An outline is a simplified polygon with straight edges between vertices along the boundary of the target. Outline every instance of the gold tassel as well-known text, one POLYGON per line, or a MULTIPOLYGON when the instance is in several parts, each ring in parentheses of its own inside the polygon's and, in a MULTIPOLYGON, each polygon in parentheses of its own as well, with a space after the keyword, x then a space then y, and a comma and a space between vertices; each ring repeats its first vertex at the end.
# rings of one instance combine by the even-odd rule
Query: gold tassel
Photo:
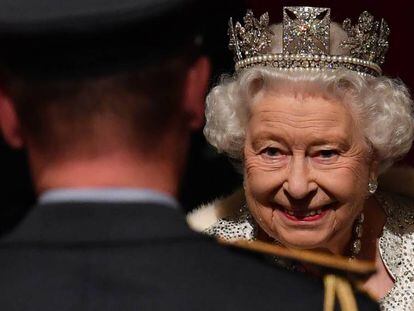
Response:
POLYGON ((326 275, 324 278, 324 285, 325 289, 324 300, 324 311, 334 311, 335 299, 335 284, 336 280, 334 275, 326 275))
POLYGON ((326 275, 324 278, 325 293, 324 302, 324 311, 334 311, 335 304, 335 300, 336 296, 337 296, 341 310, 344 311, 358 311, 357 303, 356 302, 352 288, 348 281, 345 279, 335 275, 326 275))

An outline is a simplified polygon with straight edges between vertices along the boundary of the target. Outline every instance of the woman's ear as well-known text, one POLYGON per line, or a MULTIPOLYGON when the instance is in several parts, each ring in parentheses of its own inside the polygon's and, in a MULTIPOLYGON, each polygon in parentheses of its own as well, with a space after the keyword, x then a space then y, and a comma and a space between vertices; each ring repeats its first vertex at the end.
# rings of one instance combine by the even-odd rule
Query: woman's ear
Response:
POLYGON ((21 128, 20 122, 15 108, 13 104, 9 98, 0 92, 0 126, 4 139, 12 148, 19 149, 23 147, 24 143, 21 128))
POLYGON ((206 57, 200 57, 191 65, 192 66, 188 69, 184 87, 183 107, 189 118, 188 126, 193 130, 198 130, 203 126, 204 120, 205 98, 209 84, 210 73, 211 69, 210 60, 206 57))

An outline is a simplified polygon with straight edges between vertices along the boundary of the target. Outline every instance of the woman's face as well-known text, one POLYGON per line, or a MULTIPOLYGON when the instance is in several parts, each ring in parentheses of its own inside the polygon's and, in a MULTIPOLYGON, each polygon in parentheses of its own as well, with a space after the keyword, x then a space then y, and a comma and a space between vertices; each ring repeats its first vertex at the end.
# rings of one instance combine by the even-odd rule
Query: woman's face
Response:
POLYGON ((327 249, 335 253, 341 252, 350 239, 354 221, 361 211, 367 195, 367 185, 375 164, 370 159, 369 149, 351 113, 341 103, 316 96, 303 97, 284 95, 265 94, 251 107, 251 116, 248 122, 244 152, 245 160, 245 179, 246 197, 249 208, 262 229, 271 237, 290 247, 309 249, 314 248, 327 249))

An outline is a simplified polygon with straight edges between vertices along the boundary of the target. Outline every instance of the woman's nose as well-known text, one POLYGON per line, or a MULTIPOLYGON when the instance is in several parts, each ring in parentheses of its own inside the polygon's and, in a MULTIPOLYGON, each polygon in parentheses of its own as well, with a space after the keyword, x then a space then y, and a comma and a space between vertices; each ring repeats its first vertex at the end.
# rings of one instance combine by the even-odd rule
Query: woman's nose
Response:
POLYGON ((314 192, 317 188, 317 186, 313 179, 311 178, 308 166, 306 157, 297 157, 293 156, 289 164, 288 169, 287 175, 285 181, 283 185, 283 189, 289 194, 289 196, 295 199, 303 199, 307 197, 310 193, 314 192))

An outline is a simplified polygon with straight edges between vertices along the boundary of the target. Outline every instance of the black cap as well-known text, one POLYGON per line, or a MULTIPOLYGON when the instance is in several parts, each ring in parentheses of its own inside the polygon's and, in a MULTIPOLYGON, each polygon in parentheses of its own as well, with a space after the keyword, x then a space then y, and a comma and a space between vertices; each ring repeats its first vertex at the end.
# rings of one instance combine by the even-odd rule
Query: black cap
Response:
POLYGON ((46 78, 53 78, 92 75, 141 66, 174 53, 196 40, 209 19, 214 19, 213 1, 181 0, 25 0, 0 0, 0 65, 13 73, 46 78))

